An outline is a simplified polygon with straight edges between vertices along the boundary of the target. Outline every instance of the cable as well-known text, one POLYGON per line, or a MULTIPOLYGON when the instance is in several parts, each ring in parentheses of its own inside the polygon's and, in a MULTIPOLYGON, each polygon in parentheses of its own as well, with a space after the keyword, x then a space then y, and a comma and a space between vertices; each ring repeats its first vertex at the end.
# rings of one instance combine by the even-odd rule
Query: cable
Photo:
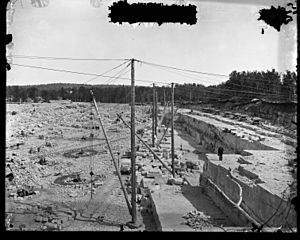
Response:
MULTIPOLYGON (((199 81, 204 82, 211 83, 210 81, 201 79, 195 77, 189 76, 185 74, 180 73, 176 72, 178 73, 169 70, 163 69, 160 68, 162 67, 157 67, 157 66, 155 67, 165 71, 178 75, 179 75, 193 79, 199 81)), ((268 92, 270 91, 266 92, 266 91, 263 93, 262 94, 268 93, 268 95, 275 95, 277 96, 281 94, 277 94, 273 92, 268 92)), ((227 81, 225 84, 235 85, 239 87, 242 87, 241 85, 237 84, 231 83, 227 81)), ((258 90, 256 88, 252 88, 254 90, 258 90)), ((248 88, 251 88, 250 86, 246 86, 248 88)), ((235 90, 236 91, 235 89, 231 89, 231 90, 235 90)), ((153 67, 155 66, 149 65, 153 67)), ((279 87, 283 87, 285 86, 281 86, 279 87)), ((229 88, 224 88, 227 89, 229 88)), ((244 85, 243 88, 244 87, 245 87, 244 85)), ((281 96, 283 96, 282 94, 281 96)))
POLYGON ((120 77, 125 75, 126 74, 130 72, 130 69, 129 69, 126 71, 121 73, 117 76, 112 79, 110 83, 106 81, 108 85, 114 84, 112 83, 116 81, 120 78, 120 77))
MULTIPOLYGON (((275 212, 262 224, 262 226, 266 225, 276 214, 278 211, 283 201, 283 197, 282 195, 281 200, 275 212)), ((288 185, 282 193, 284 193, 289 187, 288 185)))
MULTIPOLYGON (((102 74, 89 73, 73 71, 62 69, 49 68, 43 67, 38 66, 30 65, 19 64, 11 63, 11 65, 22 67, 33 68, 47 70, 59 72, 71 73, 76 74, 90 76, 104 77, 108 77, 109 78, 114 76, 110 76, 102 74)), ((170 84, 165 82, 160 82, 151 80, 147 80, 135 79, 135 81, 140 82, 148 82, 153 83, 170 84)), ((118 77, 120 78, 118 79, 131 80, 131 78, 118 77)))
MULTIPOLYGON (((224 91, 228 91, 233 92, 244 94, 252 94, 257 96, 258 95, 265 95, 263 96, 267 95, 265 93, 253 92, 241 91, 230 89, 217 89, 214 91, 215 90, 210 90, 206 88, 202 88, 204 89, 195 89, 192 91, 200 92, 205 91, 203 92, 208 92, 214 94, 219 94, 219 92, 224 91)), ((233 97, 233 95, 229 93, 226 93, 222 92, 221 96, 219 97, 228 96, 233 97)), ((274 93, 274 96, 283 96, 281 95, 275 95, 274 93)), ((214 99, 220 99, 216 97, 215 97, 214 99)))
POLYGON ((290 202, 288 211, 285 217, 285 222, 290 230, 293 232, 294 232, 288 221, 288 217, 290 213, 291 207, 292 204, 290 202))
POLYGON ((113 81, 117 78, 123 75, 123 73, 121 72, 123 72, 128 68, 131 63, 129 62, 126 66, 114 75, 114 76, 110 78, 105 82, 102 84, 107 84, 110 80, 113 81))
POLYGON ((229 77, 228 75, 212 73, 202 72, 197 71, 193 70, 178 68, 164 65, 152 63, 140 60, 135 59, 137 60, 136 61, 146 64, 150 65, 159 66, 161 67, 173 69, 183 71, 195 73, 201 74, 214 76, 221 77, 229 77))
MULTIPOLYGON (((145 61, 139 60, 135 60, 137 61, 146 64, 154 66, 159 67, 167 68, 176 70, 189 72, 193 73, 209 75, 209 76, 222 77, 230 77, 230 75, 226 75, 214 73, 201 72, 187 69, 183 69, 174 67, 168 66, 152 63, 150 63, 145 61)), ((260 79, 255 78, 251 78, 251 80, 257 80, 265 82, 269 83, 267 84, 272 84, 269 80, 265 80, 260 78, 260 79)), ((280 87, 284 87, 286 86, 282 86, 280 87)))
POLYGON ((154 68, 157 68, 161 70, 169 72, 174 74, 179 75, 193 79, 200 81, 202 81, 210 83, 212 83, 204 80, 201 80, 198 78, 190 76, 188 76, 186 72, 185 74, 183 73, 176 72, 169 70, 165 69, 159 66, 148 65, 154 68))
MULTIPOLYGON (((102 74, 97 74, 78 72, 73 71, 58 69, 48 68, 36 66, 29 65, 13 64, 12 65, 24 67, 35 68, 47 70, 51 70, 54 71, 71 73, 85 75, 99 76, 106 77, 111 77, 113 76, 109 76, 102 74)), ((241 91, 235 90, 226 90, 228 91, 232 91, 242 93, 244 94, 247 93, 262 95, 266 95, 264 93, 250 92, 241 91)), ((168 85, 171 83, 160 82, 156 81, 144 80, 136 79, 135 81, 145 82, 149 82, 154 83, 152 82, 158 83, 162 83, 168 85)), ((202 89, 207 92, 211 92, 214 94, 216 94, 216 92, 210 91, 206 89, 202 89)), ((130 80, 132 79, 128 78, 118 77, 121 79, 130 80)), ((232 96, 228 94, 226 94, 229 96, 232 96)), ((275 95, 278 96, 280 95, 275 95)), ((223 94, 224 96, 224 93, 223 94)))
MULTIPOLYGON (((111 59, 91 58, 81 58, 61 57, 50 57, 38 56, 18 55, 13 55, 11 56, 16 58, 35 59, 54 60, 62 60, 81 61, 129 61, 132 59, 125 59, 127 58, 121 59, 111 59)), ((194 73, 207 75, 217 77, 231 77, 228 75, 213 73, 203 72, 192 70, 179 68, 158 64, 152 63, 136 59, 135 60, 135 61, 146 64, 147 65, 159 67, 163 68, 167 68, 176 70, 194 73)), ((268 80, 252 78, 251 79, 268 82, 268 84, 273 84, 268 80)), ((287 86, 283 86, 281 87, 285 87, 287 86)))
POLYGON ((92 58, 79 58, 61 57, 51 57, 37 56, 19 55, 12 55, 12 57, 17 58, 34 59, 54 60, 62 60, 79 61, 125 61, 123 60, 128 61, 131 59, 110 59, 92 58))
MULTIPOLYGON (((129 61, 126 61, 122 63, 121 64, 116 66, 116 67, 113 68, 108 70, 101 74, 99 75, 103 75, 113 70, 114 70, 123 65, 127 62, 129 61)), ((88 80, 81 84, 86 84, 86 83, 91 81, 99 77, 100 76, 95 76, 97 77, 93 77, 93 78, 88 80)))

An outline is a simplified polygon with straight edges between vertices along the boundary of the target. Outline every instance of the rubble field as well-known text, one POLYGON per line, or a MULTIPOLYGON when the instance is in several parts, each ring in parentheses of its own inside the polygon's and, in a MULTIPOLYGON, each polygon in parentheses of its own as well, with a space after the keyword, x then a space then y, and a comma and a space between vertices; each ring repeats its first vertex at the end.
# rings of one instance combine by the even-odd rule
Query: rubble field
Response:
MULTIPOLYGON (((6 169, 5 173, 6 197, 6 230, 14 230, 33 231, 133 231, 125 225, 131 219, 106 143, 94 107, 91 103, 62 102, 56 101, 52 103, 7 104, 6 119, 6 169)), ((99 109, 103 123, 116 159, 130 148, 130 132, 117 117, 116 113, 123 113, 123 117, 126 121, 130 121, 130 106, 115 104, 98 104, 99 109)), ((149 123, 149 114, 145 114, 150 107, 144 106, 136 106, 136 120, 137 128, 144 128, 145 124, 149 123)), ((143 217, 139 210, 138 219, 143 223, 138 231, 145 230, 150 231, 155 229, 155 225, 149 213, 143 213, 143 217)), ((124 182, 128 182, 129 175, 122 176, 124 182)))

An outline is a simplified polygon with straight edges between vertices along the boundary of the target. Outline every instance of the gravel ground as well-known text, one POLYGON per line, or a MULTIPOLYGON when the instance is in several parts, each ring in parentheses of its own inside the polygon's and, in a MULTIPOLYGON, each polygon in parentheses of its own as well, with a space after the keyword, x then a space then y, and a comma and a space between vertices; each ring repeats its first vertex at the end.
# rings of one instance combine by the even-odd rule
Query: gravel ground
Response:
MULTIPOLYGON (((131 219, 118 179, 114 171, 114 167, 105 142, 99 123, 95 117, 96 113, 90 103, 57 103, 7 104, 6 121, 6 224, 8 230, 75 231, 120 231, 123 226, 123 231, 155 231, 155 224, 151 214, 138 212, 137 217, 142 226, 137 229, 131 229, 125 226, 131 219), (71 184, 65 185, 53 183, 57 178, 75 173, 80 177, 76 181, 71 177, 71 184), (93 189, 91 190, 91 170, 93 174, 93 189), (93 192, 91 200, 91 191, 93 192)), ((130 148, 130 132, 117 118, 116 113, 123 112, 123 118, 128 122, 130 118, 130 106, 118 104, 98 104, 102 120, 111 143, 112 149, 117 159, 117 152, 123 153, 130 148)), ((151 123, 146 112, 149 107, 145 106, 136 106, 136 117, 137 129, 151 123)))

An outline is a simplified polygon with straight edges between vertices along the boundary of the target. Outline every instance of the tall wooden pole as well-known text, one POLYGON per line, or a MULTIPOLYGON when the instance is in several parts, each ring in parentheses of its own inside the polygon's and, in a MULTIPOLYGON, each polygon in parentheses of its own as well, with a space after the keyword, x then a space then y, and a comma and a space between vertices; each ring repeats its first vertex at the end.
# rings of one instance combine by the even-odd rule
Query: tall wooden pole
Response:
POLYGON ((165 96, 166 98, 165 93, 165 88, 164 86, 163 93, 163 104, 164 108, 166 105, 166 101, 164 100, 166 99, 165 96))
POLYGON ((158 97, 157 90, 155 87, 155 116, 154 114, 155 118, 155 126, 154 130, 156 131, 154 131, 156 138, 157 136, 157 127, 158 125, 157 120, 158 110, 158 106, 157 108, 158 104, 157 105, 158 101, 158 97))
POLYGON ((174 148, 174 83, 172 83, 171 86, 172 90, 171 105, 171 148, 172 164, 172 172, 174 178, 175 176, 175 168, 174 157, 175 153, 174 148))
POLYGON ((132 196, 131 200, 132 212, 132 223, 135 224, 136 222, 136 167, 135 160, 136 156, 135 137, 135 91, 134 70, 134 59, 131 59, 131 176, 132 196))
POLYGON ((152 107, 152 144, 153 148, 155 145, 155 141, 154 137, 155 131, 155 115, 154 117, 155 113, 155 84, 153 84, 153 92, 152 107))

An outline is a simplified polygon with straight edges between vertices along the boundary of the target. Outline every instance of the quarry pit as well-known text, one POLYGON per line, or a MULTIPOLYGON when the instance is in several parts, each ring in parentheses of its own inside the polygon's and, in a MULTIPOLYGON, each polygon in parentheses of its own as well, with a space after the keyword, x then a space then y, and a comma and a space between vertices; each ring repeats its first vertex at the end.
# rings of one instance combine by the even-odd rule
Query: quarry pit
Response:
MULTIPOLYGON (((76 231, 119 231, 121 225, 127 231, 186 231, 209 232, 213 231, 246 232, 255 231, 254 225, 262 226, 262 231, 276 232, 279 228, 289 232, 297 232, 297 215, 290 199, 297 194, 292 186, 295 181, 295 176, 289 163, 296 157, 295 152, 296 140, 265 127, 202 111, 180 108, 175 117, 175 160, 176 178, 172 176, 152 152, 137 140, 136 160, 138 219, 142 227, 136 230, 124 227, 130 218, 120 186, 101 131, 92 126, 97 126, 97 121, 88 124, 86 116, 94 112, 87 103, 43 103, 39 104, 8 105, 7 116, 6 177, 6 197, 6 212, 7 230, 76 231), (223 160, 219 160, 217 153, 219 146, 224 149, 223 160), (39 160, 42 155, 47 160, 42 164, 39 160), (12 110, 18 114, 9 115, 12 110), (21 195, 19 189, 26 193, 21 195)), ((99 104, 115 156, 120 165, 130 162, 129 130, 116 118, 116 111, 123 112, 124 119, 128 122, 130 105, 122 104, 99 104)), ((157 140, 163 137, 159 147, 151 148, 167 167, 171 168, 169 114, 164 115, 162 106, 159 110, 160 121, 164 123, 158 127, 157 140)), ((137 108, 137 129, 142 139, 151 146, 151 106, 144 105, 137 108)), ((130 175, 123 174, 122 177, 129 197, 131 192, 130 175)))

